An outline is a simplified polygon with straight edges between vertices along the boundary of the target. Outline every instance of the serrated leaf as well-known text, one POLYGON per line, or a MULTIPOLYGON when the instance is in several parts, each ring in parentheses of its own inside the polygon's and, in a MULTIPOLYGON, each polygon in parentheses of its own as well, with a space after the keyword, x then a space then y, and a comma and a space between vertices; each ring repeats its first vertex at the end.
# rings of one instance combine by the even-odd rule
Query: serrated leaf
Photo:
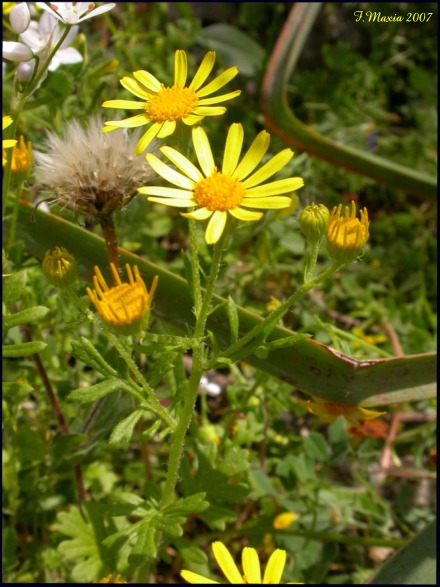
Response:
POLYGON ((4 316, 3 321, 3 328, 7 330, 13 327, 21 324, 25 324, 34 321, 36 321, 46 316, 49 311, 48 307, 40 306, 33 306, 35 307, 28 308, 15 313, 4 316))
POLYGON ((46 343, 42 341, 32 341, 30 342, 21 343, 6 345, 2 345, 2 355, 4 358, 19 357, 26 357, 39 352, 43 350, 47 347, 46 343))
POLYGON ((208 502, 217 504, 232 503, 237 503, 246 497, 249 492, 248 487, 242 483, 232 483, 227 475, 215 469, 207 458, 200 452, 198 458, 199 462, 198 471, 194 476, 190 474, 188 463, 183 460, 182 467, 182 487, 186 495, 191 496, 198 493, 206 492, 206 497, 208 502))
POLYGON ((185 516, 202 512, 209 507, 209 503, 204 500, 206 494, 204 491, 187 497, 180 498, 179 500, 163 509, 162 512, 165 516, 171 518, 177 516, 185 516))
POLYGON ((220 506, 215 505, 211 505, 208 510, 200 514, 201 520, 209 526, 213 530, 224 531, 228 523, 236 522, 237 518, 237 512, 232 509, 220 506))
POLYGON ((200 548, 182 538, 176 538, 172 541, 179 552, 182 558, 185 567, 195 565, 200 565, 208 563, 208 558, 205 552, 200 548))
POLYGON ((218 470, 229 477, 239 474, 248 469, 250 465, 249 461, 250 461, 249 451, 236 446, 232 446, 226 451, 222 460, 218 466, 218 470))
MULTIPOLYGON (((104 573, 105 564, 103 560, 101 542, 105 536, 105 532, 101 522, 92 524, 89 515, 85 521, 77 508, 74 506, 67 512, 60 512, 57 517, 58 527, 59 532, 70 538, 61 542, 58 547, 58 550, 65 559, 76 561, 72 571, 72 577, 75 582, 95 582, 102 578, 104 573)), ((85 510, 88 514, 93 507, 92 504, 86 504, 85 510)))
POLYGON ((105 360, 92 343, 84 337, 80 337, 79 341, 72 341, 72 352, 73 356, 87 365, 93 368, 103 375, 109 377, 117 377, 117 372, 105 360))
POLYGON ((238 314, 237 307, 233 299, 228 295, 226 309, 228 317, 231 335, 231 345, 237 341, 239 332, 239 319, 238 314))
POLYGON ((128 384, 125 381, 117 379, 112 379, 110 380, 106 380, 97 384, 84 388, 78 388, 74 390, 68 395, 68 400, 77 401, 81 403, 90 403, 94 402, 110 393, 117 391, 130 389, 128 384))
POLYGON ((133 434, 134 428, 139 420, 141 418, 145 411, 143 408, 138 408, 127 417, 117 424, 113 430, 110 436, 109 441, 110 444, 127 443, 129 442, 133 434))

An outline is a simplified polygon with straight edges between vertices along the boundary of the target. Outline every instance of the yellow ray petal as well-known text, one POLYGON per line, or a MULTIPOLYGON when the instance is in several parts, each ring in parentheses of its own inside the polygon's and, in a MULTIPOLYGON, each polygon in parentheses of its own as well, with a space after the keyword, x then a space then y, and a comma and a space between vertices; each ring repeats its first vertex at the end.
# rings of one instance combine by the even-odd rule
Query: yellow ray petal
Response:
POLYGON ((202 180, 203 176, 199 170, 184 156, 173 148, 165 146, 160 149, 179 169, 194 181, 197 182, 202 180))
MULTIPOLYGON (((215 542, 211 545, 217 562, 228 580, 232 583, 236 583, 243 584, 243 579, 235 564, 231 555, 225 546, 220 542, 215 542)), ((210 224, 211 224, 213 219, 211 219, 210 224)))
POLYGON ((233 176, 239 180, 242 180, 250 174, 260 162, 264 156, 268 148, 270 141, 270 135, 265 131, 261 131, 254 140, 243 159, 234 172, 233 176))
POLYGON ((208 95, 214 92, 224 86, 238 74, 238 70, 237 67, 231 67, 218 76, 206 86, 200 90, 196 92, 197 97, 200 98, 208 95))
POLYGON ((140 70, 132 73, 136 80, 140 83, 147 88, 147 90, 150 95, 156 93, 161 90, 162 86, 161 82, 153 75, 145 70, 140 70))
POLYGON ((241 203, 242 206, 247 207, 253 208, 272 209, 281 209, 290 206, 291 202, 291 198, 284 196, 270 196, 266 198, 263 197, 259 198, 249 198, 245 197, 241 203))
POLYGON ((243 126, 239 123, 233 123, 228 132, 225 148, 222 169, 222 173, 226 175, 233 175, 238 163, 242 148, 244 135, 243 126))
POLYGON ((174 85, 183 88, 185 85, 187 77, 187 57, 185 51, 181 50, 177 50, 175 54, 175 60, 174 64, 175 70, 174 85))
POLYGON ((189 88, 195 91, 202 85, 207 78, 211 72, 214 66, 216 55, 215 51, 211 51, 206 54, 201 63, 192 81, 189 86, 189 88))
POLYGON ((272 554, 269 560, 266 568, 263 579, 263 584, 279 584, 281 579, 285 564, 286 560, 286 552, 280 549, 276 549, 272 554))
POLYGON ((281 194, 291 192, 296 190, 303 186, 304 182, 302 178, 288 178, 251 188, 246 190, 246 196, 256 198, 281 194))
POLYGON ((293 152, 289 149, 285 149, 273 157, 257 171, 245 180, 244 184, 246 188, 250 188, 261 183, 276 173, 290 161, 293 156, 293 152))
POLYGON ((242 562, 244 574, 247 583, 254 584, 261 584, 261 575, 259 558, 257 552, 254 548, 244 547, 242 554, 242 562))
MULTIPOLYGON (((222 234, 226 223, 227 217, 227 212, 216 210, 213 214, 208 224, 205 235, 205 239, 208 244, 214 244, 218 241, 222 234)), ((221 567, 223 565, 218 561, 221 567)), ((225 572, 223 568, 221 569, 225 572)))
POLYGON ((154 154, 148 153, 146 156, 147 161, 152 168, 162 177, 166 179, 167 181, 185 189, 192 190, 194 186, 194 182, 189 178, 174 170, 169 167, 164 163, 158 159, 154 154))
POLYGON ((215 165, 209 141, 205 132, 200 126, 192 130, 192 135, 195 151, 201 168, 206 177, 210 175, 214 172, 215 165))

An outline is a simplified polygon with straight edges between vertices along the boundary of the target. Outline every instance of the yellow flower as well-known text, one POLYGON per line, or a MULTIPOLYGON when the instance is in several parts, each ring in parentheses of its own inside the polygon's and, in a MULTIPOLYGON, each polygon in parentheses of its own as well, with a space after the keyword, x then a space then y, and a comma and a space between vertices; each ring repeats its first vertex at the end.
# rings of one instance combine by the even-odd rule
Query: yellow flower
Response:
MULTIPOLYGON (((231 584, 244 584, 248 583, 261 584, 279 584, 284 568, 286 560, 286 551, 278 549, 273 552, 269 560, 262 581, 259 558, 257 552, 254 548, 247 547, 243 549, 242 556, 243 576, 239 571, 230 553, 223 543, 219 542, 213 542, 212 547, 215 558, 223 573, 231 584)), ((190 571, 184 570, 180 572, 183 579, 192 584, 218 584, 218 582, 190 571)))
POLYGON ((42 264, 43 273, 48 281, 48 282, 57 287, 63 287, 70 286, 72 282, 76 277, 76 272, 77 264, 75 259, 65 248, 56 246, 53 251, 47 251, 42 264))
POLYGON ((205 220, 210 218, 206 231, 205 237, 207 244, 214 244, 219 240, 225 227, 228 213, 239 220, 248 221, 256 221, 262 217, 262 213, 248 210, 245 208, 279 209, 289 207, 292 198, 285 196, 278 196, 301 188, 304 183, 302 178, 288 178, 260 185, 264 181, 276 173, 289 162, 294 153, 289 149, 283 150, 267 162, 256 172, 252 173, 263 158, 269 146, 270 136, 265 130, 259 133, 240 163, 239 162, 244 136, 242 124, 234 123, 228 131, 222 167, 220 172, 215 164, 210 145, 205 131, 200 127, 193 129, 192 136, 195 152, 203 174, 186 158, 170 147, 161 147, 161 151, 184 175, 167 166, 152 154, 147 154, 147 161, 158 174, 181 189, 154 186, 139 188, 138 192, 152 196, 148 200, 170 206, 181 207, 198 207, 193 211, 181 215, 196 220, 205 220))
POLYGON ((360 327, 354 327, 352 330, 352 334, 357 337, 369 344, 374 345, 380 344, 387 341, 388 339, 387 335, 382 334, 366 335, 360 327))
POLYGON ((140 102, 127 100, 110 100, 103 103, 102 107, 143 110, 143 113, 120 121, 108 121, 102 130, 108 132, 120 127, 138 127, 152 123, 151 126, 139 141, 136 147, 135 154, 140 155, 155 137, 164 138, 174 133, 177 122, 182 122, 187 125, 193 125, 199 122, 206 116, 216 116, 224 113, 227 108, 213 105, 232 99, 240 94, 240 90, 214 97, 206 98, 224 86, 237 75, 238 71, 237 67, 230 67, 205 86, 201 87, 213 69, 216 56, 215 52, 211 51, 206 54, 200 66, 191 83, 186 87, 187 75, 187 57, 185 51, 177 50, 175 54, 175 64, 174 83, 173 87, 167 87, 149 72, 141 70, 132 73, 135 79, 125 76, 120 82, 122 86, 136 96, 144 100, 140 102))
POLYGON ((19 174, 23 173, 29 170, 31 166, 32 162, 32 146, 29 140, 26 145, 23 135, 20 135, 18 146, 14 146, 12 151, 12 155, 11 168, 12 173, 19 174))
POLYGON ((277 515, 274 520, 273 525, 274 528, 280 530, 286 529, 295 521, 299 518, 298 514, 290 512, 284 512, 277 515))
POLYGON ((114 575, 112 574, 108 574, 108 575, 99 581, 99 583, 104 583, 123 584, 127 584, 127 581, 122 580, 120 575, 118 574, 114 575))
POLYGON ((345 209, 345 217, 341 217, 342 204, 332 210, 327 227, 327 247, 330 257, 334 260, 343 263, 347 263, 360 256, 363 252, 366 243, 369 237, 369 227, 368 212, 366 208, 360 211, 360 219, 356 218, 356 206, 354 200, 352 200, 352 205, 351 216, 348 205, 345 209))
POLYGON ((109 288, 97 266, 95 266, 95 274, 93 278, 94 290, 87 288, 87 293, 103 320, 115 328, 119 332, 126 335, 138 333, 146 324, 152 299, 157 285, 158 277, 154 277, 149 293, 141 277, 138 269, 135 265, 132 272, 130 265, 125 266, 130 283, 122 283, 117 270, 112 262, 110 266, 116 286, 109 288))
POLYGON ((359 420, 372 420, 386 413, 351 405, 319 400, 314 401, 306 400, 297 399, 295 399, 311 413, 318 416, 325 422, 332 422, 342 415, 352 426, 360 427, 359 420))
POLYGON ((271 312, 277 308, 281 305, 281 301, 274 296, 270 296, 270 298, 269 300, 266 304, 266 310, 269 312, 271 312))
MULTIPOLYGON (((13 139, 7 139, 3 140, 2 138, 2 164, 3 166, 7 163, 6 154, 4 150, 7 148, 9 148, 13 147, 17 144, 17 140, 13 139)), ((10 116, 3 116, 2 119, 2 130, 4 130, 12 124, 13 120, 10 116)))

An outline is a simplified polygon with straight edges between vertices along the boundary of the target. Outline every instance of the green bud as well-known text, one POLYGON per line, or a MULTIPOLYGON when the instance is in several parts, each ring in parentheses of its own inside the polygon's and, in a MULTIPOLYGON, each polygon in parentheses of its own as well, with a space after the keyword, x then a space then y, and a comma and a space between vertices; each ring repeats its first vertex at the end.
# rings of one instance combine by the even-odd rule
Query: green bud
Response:
POLYGON ((300 229, 310 242, 317 242, 325 235, 330 214, 330 212, 325 205, 312 203, 304 208, 299 216, 299 221, 300 229))

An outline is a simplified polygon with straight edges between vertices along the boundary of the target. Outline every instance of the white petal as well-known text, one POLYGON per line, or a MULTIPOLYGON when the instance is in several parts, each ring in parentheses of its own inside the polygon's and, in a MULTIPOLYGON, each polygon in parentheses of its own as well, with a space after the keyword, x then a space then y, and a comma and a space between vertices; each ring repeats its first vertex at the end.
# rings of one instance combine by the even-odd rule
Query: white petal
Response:
POLYGON ((28 46, 18 42, 13 42, 3 41, 2 48, 2 54, 3 58, 16 62, 24 62, 28 61, 33 58, 33 52, 28 46))

